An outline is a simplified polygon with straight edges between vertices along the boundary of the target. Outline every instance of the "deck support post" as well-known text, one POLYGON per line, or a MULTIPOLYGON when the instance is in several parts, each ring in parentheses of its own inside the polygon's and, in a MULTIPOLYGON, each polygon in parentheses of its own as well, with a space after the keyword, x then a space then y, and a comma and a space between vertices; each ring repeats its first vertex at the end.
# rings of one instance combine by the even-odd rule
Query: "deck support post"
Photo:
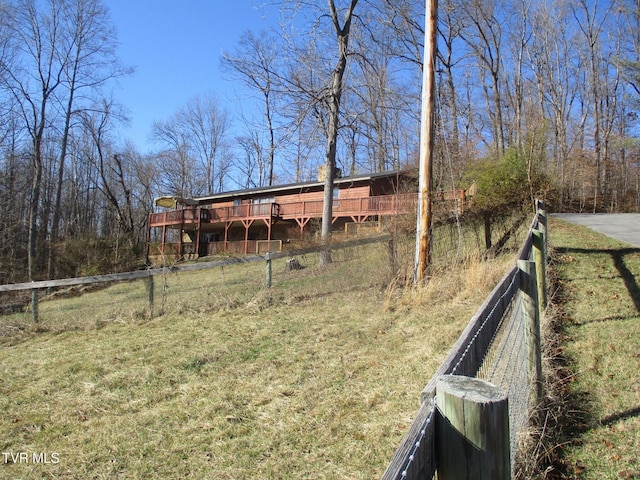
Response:
POLYGON ((181 220, 179 232, 179 243, 178 247, 179 249, 178 256, 178 260, 182 260, 183 258, 183 238, 185 214, 185 210, 183 209, 181 213, 181 220))
POLYGON ((162 227, 162 237, 161 241, 160 254, 164 257, 165 250, 166 234, 166 225, 165 223, 162 227))
POLYGON ((231 221, 227 221, 225 222, 224 239, 224 250, 225 254, 227 252, 228 240, 228 231, 232 223, 231 221))
POLYGON ((194 256, 195 258, 199 258, 200 254, 200 244, 201 222, 201 217, 202 213, 201 208, 197 208, 196 213, 198 217, 197 222, 196 232, 195 249, 194 256))
POLYGON ((255 220, 242 220, 242 224, 243 224, 245 228, 244 249, 244 254, 248 254, 248 233, 250 228, 253 224, 255 220))

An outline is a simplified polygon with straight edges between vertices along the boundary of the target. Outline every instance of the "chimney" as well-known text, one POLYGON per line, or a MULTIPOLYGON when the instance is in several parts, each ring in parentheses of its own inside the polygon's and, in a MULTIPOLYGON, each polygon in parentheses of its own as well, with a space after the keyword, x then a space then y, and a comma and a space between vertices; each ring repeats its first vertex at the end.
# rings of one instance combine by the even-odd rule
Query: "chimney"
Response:
POLYGON ((324 182, 326 178, 326 164, 325 164, 318 166, 318 171, 317 178, 319 182, 324 182))
MULTIPOLYGON (((318 182, 323 182, 326 178, 326 164, 325 164, 318 166, 318 182)), ((342 172, 340 168, 335 168, 334 179, 343 177, 342 176, 342 172)))

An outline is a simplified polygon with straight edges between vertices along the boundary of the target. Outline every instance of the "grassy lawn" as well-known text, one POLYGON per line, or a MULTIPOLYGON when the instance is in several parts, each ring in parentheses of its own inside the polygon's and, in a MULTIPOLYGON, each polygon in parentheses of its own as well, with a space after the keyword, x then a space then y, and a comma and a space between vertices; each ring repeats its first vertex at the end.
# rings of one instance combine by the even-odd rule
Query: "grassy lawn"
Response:
POLYGON ((282 478, 379 479, 417 410, 420 392, 485 296, 513 263, 514 253, 491 262, 468 261, 444 268, 419 292, 392 281, 386 244, 335 251, 333 264, 320 271, 315 256, 302 257, 303 270, 284 273, 284 260, 274 263, 274 288, 264 289, 264 265, 255 263, 157 278, 155 317, 148 319, 142 282, 125 283, 70 298, 58 298, 40 302, 40 325, 28 325, 28 315, 0 317, 0 452, 0 478, 59 478, 72 479, 127 478, 181 478, 260 479, 282 478))
POLYGON ((569 478, 602 479, 640 479, 640 250, 595 233, 587 229, 552 219, 550 227, 550 242, 554 249, 561 289, 558 293, 565 316, 563 327, 565 354, 569 360, 572 374, 570 386, 573 403, 567 407, 567 413, 572 419, 572 435, 568 438, 564 452, 569 478))

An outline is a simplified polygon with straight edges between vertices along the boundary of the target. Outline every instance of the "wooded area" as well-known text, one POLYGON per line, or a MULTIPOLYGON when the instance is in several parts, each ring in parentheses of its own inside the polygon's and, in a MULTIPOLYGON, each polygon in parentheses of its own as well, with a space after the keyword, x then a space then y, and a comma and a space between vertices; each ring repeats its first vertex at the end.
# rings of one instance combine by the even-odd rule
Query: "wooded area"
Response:
MULTIPOLYGON (((201 95, 152 127, 155 149, 144 153, 115 133, 127 107, 117 102, 117 79, 134 71, 117 59, 117 35, 104 0, 9 0, 0 2, 0 266, 2 283, 125 271, 140 259, 153 198, 161 195, 194 196, 234 189, 314 179, 319 164, 330 164, 348 174, 414 168, 417 159, 424 30, 424 3, 411 0, 331 0, 327 2, 277 1, 284 20, 279 30, 245 33, 234 50, 202 61, 219 62, 231 80, 241 84, 258 99, 253 113, 240 116, 221 108, 215 96, 201 95)), ((570 0, 530 2, 523 0, 439 0, 436 152, 433 179, 436 190, 466 188, 476 179, 479 188, 478 209, 489 213, 496 203, 524 201, 541 194, 555 210, 639 211, 640 207, 640 176, 637 114, 640 100, 640 0, 570 0)))

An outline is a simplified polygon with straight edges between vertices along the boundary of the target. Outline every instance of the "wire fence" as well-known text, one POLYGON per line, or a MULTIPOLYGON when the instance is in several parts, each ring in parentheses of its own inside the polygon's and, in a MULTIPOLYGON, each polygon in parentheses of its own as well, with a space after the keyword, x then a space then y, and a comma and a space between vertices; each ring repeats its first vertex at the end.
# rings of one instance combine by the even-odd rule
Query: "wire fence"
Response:
MULTIPOLYGON (((20 292, 25 295, 33 295, 32 309, 22 307, 4 319, 1 328, 24 329, 31 317, 38 318, 38 293, 51 289, 65 302, 41 302, 41 328, 60 331, 100 327, 110 322, 136 322, 162 313, 166 307, 179 314, 223 308, 230 302, 250 302, 271 280, 272 262, 279 262, 275 268, 282 269, 288 257, 295 255, 306 263, 315 262, 320 247, 316 246, 294 252, 227 258, 210 262, 168 266, 118 274, 0 286, 0 292, 20 292), (86 299, 81 294, 91 290, 91 316, 87 315, 86 299), (244 265, 242 269, 230 268, 240 264, 244 265)), ((462 375, 480 378, 500 386, 508 393, 511 430, 511 451, 516 452, 519 439, 526 430, 531 406, 529 363, 525 336, 524 311, 527 305, 522 292, 522 274, 515 266, 501 281, 469 323, 451 352, 422 393, 422 403, 414 422, 395 454, 383 478, 388 479, 433 478, 437 469, 435 424, 438 414, 435 402, 436 379, 442 375, 462 375)), ((435 235, 434 256, 445 263, 470 254, 485 240, 478 227, 461 228, 459 222, 449 222, 437 229, 435 235)), ((383 269, 395 270, 399 246, 389 243, 392 237, 385 235, 353 240, 330 246, 336 260, 357 261, 357 249, 363 245, 371 245, 388 252, 379 256, 380 264, 369 266, 378 276, 383 269)), ((538 211, 520 250, 519 260, 534 260, 534 230, 545 230, 543 213, 538 211)), ((511 230, 515 219, 506 219, 493 233, 498 240, 511 230)), ((335 275, 352 283, 347 275, 335 275)))
MULTIPOLYGON (((0 336, 7 329, 20 330, 33 325, 58 331, 99 327, 110 322, 128 323, 148 319, 168 312, 183 313, 214 310, 248 302, 261 290, 271 287, 273 270, 284 270, 288 258, 297 257, 305 264, 317 264, 317 256, 325 247, 315 245, 291 251, 247 256, 226 257, 215 260, 184 264, 177 263, 130 272, 23 283, 0 285, 0 293, 3 297, 3 317, 0 323, 0 336), (92 292, 90 312, 87 311, 87 300, 82 294, 92 292)), ((330 251, 335 261, 357 263, 359 247, 376 246, 386 252, 390 248, 385 244, 391 240, 390 235, 379 235, 372 237, 363 237, 331 244, 330 251)), ((389 268, 389 255, 385 253, 379 256, 381 264, 377 268, 389 268)))
MULTIPOLYGON (((101 275, 0 285, 0 328, 23 329, 31 323, 50 324, 64 323, 60 328, 82 328, 87 321, 85 293, 91 292, 92 312, 100 325, 105 321, 126 322, 148 318, 172 310, 206 309, 228 301, 233 296, 227 293, 244 282, 247 287, 242 290, 254 293, 268 283, 265 270, 268 253, 260 250, 259 254, 246 256, 213 256, 214 260, 202 260, 189 264, 167 259, 165 265, 129 272, 101 275), (238 279, 229 274, 234 265, 243 265, 238 279), (55 304, 43 301, 64 299, 65 302, 55 304)), ((415 215, 409 214, 386 219, 383 230, 393 234, 367 236, 335 235, 337 241, 330 246, 335 257, 353 258, 353 246, 379 244, 385 249, 389 240, 393 239, 384 268, 389 267, 391 277, 413 278, 413 258, 415 251, 415 215)), ((432 256, 435 264, 449 266, 475 256, 485 248, 485 235, 482 222, 472 218, 453 217, 439 223, 432 232, 432 256)), ((509 238, 507 248, 517 248, 518 234, 512 234, 514 222, 518 225, 518 218, 506 216, 494 220, 491 231, 493 244, 506 244, 504 239, 509 238)), ((292 256, 306 256, 309 264, 317 263, 318 245, 311 242, 306 244, 295 242, 285 251, 270 254, 270 258, 277 264, 292 256)), ((379 272, 371 272, 378 277, 379 272)))
POLYGON ((422 392, 420 409, 382 478, 386 480, 397 479, 433 479, 438 471, 437 450, 446 450, 448 446, 439 443, 436 426, 440 414, 436 400, 436 389, 437 379, 446 375, 459 375, 485 380, 500 388, 507 394, 509 411, 511 466, 512 477, 516 470, 515 459, 529 425, 530 413, 540 399, 539 390, 541 384, 540 371, 539 320, 546 298, 544 277, 546 229, 546 218, 543 205, 539 202, 536 214, 518 256, 518 262, 502 279, 470 321, 445 360, 422 392), (530 289, 532 279, 535 286, 534 292, 530 289), (530 279, 532 270, 536 278, 530 279), (533 328, 530 323, 532 313, 533 317, 533 328), (532 269, 528 267, 532 264, 536 266, 532 269))

